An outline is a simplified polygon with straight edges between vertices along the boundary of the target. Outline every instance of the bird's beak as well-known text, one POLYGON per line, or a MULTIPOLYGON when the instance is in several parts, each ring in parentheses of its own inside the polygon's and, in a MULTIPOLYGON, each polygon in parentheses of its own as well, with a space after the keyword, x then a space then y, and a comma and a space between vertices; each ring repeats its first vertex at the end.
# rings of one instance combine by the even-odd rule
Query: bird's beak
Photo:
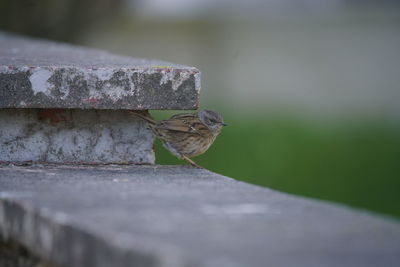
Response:
POLYGON ((222 123, 222 126, 227 126, 227 124, 226 123, 222 123))

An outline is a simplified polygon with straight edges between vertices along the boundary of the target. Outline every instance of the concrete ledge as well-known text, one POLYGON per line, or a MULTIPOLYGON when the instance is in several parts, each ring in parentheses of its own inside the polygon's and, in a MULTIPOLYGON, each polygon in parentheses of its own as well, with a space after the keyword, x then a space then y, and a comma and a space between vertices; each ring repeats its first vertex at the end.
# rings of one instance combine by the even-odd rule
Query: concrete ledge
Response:
POLYGON ((0 169, 0 232, 3 238, 15 240, 24 245, 35 254, 59 266, 85 267, 90 266, 158 266, 180 267, 186 266, 229 267, 300 266, 309 267, 378 266, 395 267, 400 261, 400 226, 399 222, 352 209, 284 194, 233 180, 208 171, 181 166, 78 166, 36 165, 21 167, 4 164, 0 169))
POLYGON ((13 162, 31 161, 35 162, 80 163, 121 163, 154 164, 153 136, 141 120, 137 120, 125 110, 170 109, 197 109, 200 87, 200 72, 195 68, 165 62, 114 55, 103 51, 54 42, 23 37, 0 32, 0 144, 0 161, 13 162))
POLYGON ((115 55, 103 51, 65 44, 16 36, 0 32, 0 108, 63 108, 96 109, 133 109, 137 110, 156 109, 196 109, 198 105, 200 86, 200 72, 195 68, 161 61, 141 59, 115 55))
POLYGON ((155 158, 153 147, 154 137, 143 121, 131 115, 128 111, 116 110, 36 109, 0 109, 0 161, 17 162, 32 161, 36 162, 81 163, 115 163, 154 164, 155 158))

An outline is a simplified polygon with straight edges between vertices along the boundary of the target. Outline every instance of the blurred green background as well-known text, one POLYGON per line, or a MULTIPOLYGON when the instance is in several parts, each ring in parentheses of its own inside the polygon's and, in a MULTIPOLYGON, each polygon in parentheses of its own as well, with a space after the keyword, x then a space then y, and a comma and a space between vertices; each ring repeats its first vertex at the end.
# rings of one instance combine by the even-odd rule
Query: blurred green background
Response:
MULTIPOLYGON (((194 159, 196 163, 211 170, 239 180, 267 187, 294 194, 343 203, 349 205, 388 214, 400 218, 399 202, 400 175, 400 127, 379 121, 355 121, 344 123, 324 124, 307 122, 298 117, 280 116, 267 117, 260 115, 252 117, 240 117, 230 116, 228 111, 225 120, 228 124, 208 152, 194 159)), ((156 145, 157 163, 162 164, 184 164, 172 156, 158 141, 156 145)), ((156 118, 165 118, 165 114, 157 113, 156 118)))
MULTIPOLYGON (((318 1, 300 0, 250 0, 246 1, 204 0, 0 0, 0 29, 19 33, 96 47, 129 56, 160 59, 197 67, 202 71, 201 108, 213 109, 222 113, 228 124, 209 151, 195 159, 199 164, 211 170, 236 179, 294 194, 337 202, 400 218, 400 4, 396 1, 322 0, 318 1)), ((158 142, 156 146, 158 164, 185 164, 169 154, 158 142)), ((178 111, 153 111, 153 115, 158 119, 164 119, 178 111)))

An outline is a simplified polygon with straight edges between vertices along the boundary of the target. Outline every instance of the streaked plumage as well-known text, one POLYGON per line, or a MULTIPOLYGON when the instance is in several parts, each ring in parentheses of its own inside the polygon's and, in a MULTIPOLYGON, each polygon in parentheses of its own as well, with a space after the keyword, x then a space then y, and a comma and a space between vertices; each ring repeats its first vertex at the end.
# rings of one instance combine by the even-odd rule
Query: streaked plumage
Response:
POLYGON ((189 158, 197 156, 206 152, 218 135, 225 124, 224 123, 221 115, 214 111, 208 110, 203 110, 195 113, 187 113, 175 115, 168 119, 156 122, 148 116, 135 112, 133 114, 145 120, 149 123, 150 128, 161 141, 166 149, 179 158, 183 159, 195 166, 200 167, 189 158))

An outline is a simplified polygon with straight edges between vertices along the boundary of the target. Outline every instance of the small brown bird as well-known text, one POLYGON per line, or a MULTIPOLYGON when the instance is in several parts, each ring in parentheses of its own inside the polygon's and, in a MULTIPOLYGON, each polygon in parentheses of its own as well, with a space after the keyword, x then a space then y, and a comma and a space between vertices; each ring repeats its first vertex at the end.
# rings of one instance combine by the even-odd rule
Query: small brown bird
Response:
POLYGON ((162 142, 165 148, 177 157, 188 162, 193 166, 202 168, 189 158, 205 153, 221 131, 222 127, 226 125, 223 121, 222 116, 217 112, 209 110, 203 110, 195 113, 187 113, 175 115, 168 119, 159 121, 158 122, 147 116, 137 112, 132 112, 132 114, 143 119, 149 123, 150 128, 154 133, 162 142))

